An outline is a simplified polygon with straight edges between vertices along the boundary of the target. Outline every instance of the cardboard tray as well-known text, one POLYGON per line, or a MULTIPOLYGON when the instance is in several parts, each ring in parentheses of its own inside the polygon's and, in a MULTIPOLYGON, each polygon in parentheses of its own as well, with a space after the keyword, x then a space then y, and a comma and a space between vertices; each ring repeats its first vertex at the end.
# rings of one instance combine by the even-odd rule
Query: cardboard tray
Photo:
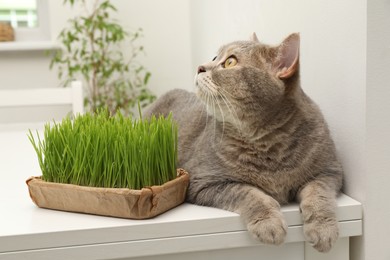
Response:
POLYGON ((167 211, 175 207, 184 202, 189 181, 189 175, 184 169, 177 169, 178 177, 160 186, 145 187, 140 190, 135 190, 124 188, 103 188, 82 186, 42 181, 41 177, 31 177, 26 182, 28 186, 31 199, 38 207, 66 211, 116 217, 134 219, 146 219, 154 217, 167 211))

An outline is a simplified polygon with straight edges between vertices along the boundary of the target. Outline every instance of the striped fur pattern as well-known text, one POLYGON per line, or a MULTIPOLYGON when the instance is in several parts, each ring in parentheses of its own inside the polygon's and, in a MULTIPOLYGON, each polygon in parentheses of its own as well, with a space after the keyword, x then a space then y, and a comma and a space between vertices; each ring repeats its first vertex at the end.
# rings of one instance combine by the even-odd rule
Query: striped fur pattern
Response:
POLYGON ((277 46, 270 46, 260 43, 255 35, 248 41, 233 42, 222 47, 213 60, 199 67, 196 77, 196 93, 179 90, 170 91, 160 98, 147 110, 145 114, 168 114, 171 110, 179 125, 179 166, 187 170, 191 175, 187 200, 192 203, 219 208, 239 213, 247 225, 249 232, 263 243, 279 245, 284 242, 287 230, 287 226, 280 209, 280 205, 293 201, 299 201, 304 223, 304 232, 307 240, 320 252, 328 252, 339 235, 335 212, 336 197, 342 185, 342 168, 336 157, 335 148, 326 123, 318 107, 302 90, 299 79, 299 34, 292 34, 277 46))

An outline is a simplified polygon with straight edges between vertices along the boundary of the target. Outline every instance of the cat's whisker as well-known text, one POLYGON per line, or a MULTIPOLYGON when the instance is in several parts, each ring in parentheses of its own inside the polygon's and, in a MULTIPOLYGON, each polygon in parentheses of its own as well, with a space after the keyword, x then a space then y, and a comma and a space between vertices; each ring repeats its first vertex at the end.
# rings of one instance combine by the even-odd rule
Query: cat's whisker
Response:
POLYGON ((226 96, 225 94, 221 93, 220 94, 221 99, 222 99, 233 118, 234 122, 235 125, 240 127, 241 130, 241 123, 239 122, 237 113, 234 107, 230 101, 226 96))
MULTIPOLYGON (((214 99, 213 99, 214 97, 210 91, 210 95, 213 107, 213 114, 215 117, 216 113, 216 108, 215 103, 216 103, 214 99)), ((214 135, 216 138, 217 134, 217 121, 215 120, 213 120, 214 124, 214 135)))
MULTIPOLYGON (((209 95, 207 90, 202 86, 202 90, 205 95, 205 99, 204 100, 206 104, 205 108, 206 112, 206 114, 207 116, 209 112, 208 111, 210 105, 209 104, 209 95)), ((208 115, 206 118, 206 127, 207 129, 208 121, 208 115)))
MULTIPOLYGON (((222 123, 222 129, 221 142, 225 132, 226 126, 226 122, 232 121, 233 125, 235 125, 239 132, 242 132, 242 125, 240 121, 235 107, 230 100, 230 94, 225 90, 216 84, 209 78, 206 78, 198 82, 198 86, 199 86, 204 96, 204 100, 209 114, 216 116, 217 105, 222 123), (226 112, 230 113, 227 116, 226 112), (230 120, 227 120, 229 116, 230 120)), ((214 135, 216 135, 216 126, 218 122, 214 121, 214 135)))
MULTIPOLYGON (((225 112, 227 112, 223 109, 222 104, 226 106, 230 114, 231 114, 235 125, 237 125, 240 131, 241 131, 241 124, 239 124, 238 117, 236 112, 228 97, 223 93, 220 92, 225 90, 222 89, 222 88, 217 85, 210 79, 206 79, 205 82, 205 88, 210 95, 211 99, 213 103, 212 105, 213 109, 213 114, 216 115, 215 111, 217 105, 219 110, 222 122, 222 131, 221 142, 225 131, 227 119, 225 112), (222 101, 224 103, 221 103, 221 99, 222 101)), ((218 122, 214 122, 215 124, 218 122)))
MULTIPOLYGON (((205 124, 205 128, 207 127, 207 123, 208 119, 207 112, 204 106, 202 106, 202 109, 200 113, 197 118, 198 118, 196 124, 198 125, 202 123, 204 117, 205 118, 206 118, 205 124)), ((192 104, 198 102, 198 98, 194 95, 195 96, 191 96, 191 100, 190 103, 192 104)))
MULTIPOLYGON (((216 98, 214 92, 215 94, 216 90, 215 88, 212 84, 211 85, 209 80, 205 80, 207 84, 205 84, 203 89, 204 91, 207 95, 207 99, 206 104, 209 111, 209 113, 210 113, 215 116, 216 114, 216 105, 219 105, 216 98)), ((214 124, 214 137, 218 136, 217 135, 217 124, 216 120, 213 120, 214 124)), ((220 106, 219 108, 221 110, 220 106)))
POLYGON ((220 93, 212 93, 213 98, 214 102, 215 103, 216 103, 218 107, 221 114, 222 120, 222 133, 220 141, 222 141, 225 129, 225 117, 223 109, 222 110, 221 106, 218 101, 218 97, 215 95, 220 93))
MULTIPOLYGON (((212 92, 208 86, 209 85, 205 86, 205 91, 207 94, 207 109, 208 109, 210 114, 215 116, 216 112, 216 110, 214 98, 212 92)), ((214 138, 216 137, 217 129, 216 120, 213 120, 214 128, 214 138)))
POLYGON ((200 89, 200 95, 203 96, 203 101, 205 102, 205 106, 202 107, 202 112, 203 110, 206 114, 206 118, 205 127, 207 128, 208 123, 209 121, 209 117, 208 115, 210 114, 212 106, 210 105, 212 104, 211 99, 210 91, 207 85, 202 81, 200 81, 198 85, 198 86, 200 89))
POLYGON ((242 131, 242 126, 240 120, 238 119, 238 115, 236 111, 236 110, 228 97, 228 95, 230 95, 227 91, 222 88, 219 89, 221 90, 219 93, 220 96, 232 116, 234 123, 240 132, 242 131))
MULTIPOLYGON (((202 105, 201 113, 198 118, 197 123, 198 124, 200 124, 203 118, 204 118, 203 115, 204 113, 206 116, 206 122, 205 126, 207 127, 207 123, 208 119, 207 112, 204 105, 203 107, 202 105)), ((194 96, 191 96, 191 101, 189 102, 193 103, 198 102, 198 99, 196 95, 192 95, 194 96)))

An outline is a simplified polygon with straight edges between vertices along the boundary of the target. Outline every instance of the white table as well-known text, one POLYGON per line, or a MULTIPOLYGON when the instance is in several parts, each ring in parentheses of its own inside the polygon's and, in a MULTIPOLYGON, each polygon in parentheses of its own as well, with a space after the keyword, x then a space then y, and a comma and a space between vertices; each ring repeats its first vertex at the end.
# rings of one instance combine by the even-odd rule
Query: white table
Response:
POLYGON ((349 237, 362 235, 362 208, 360 203, 344 195, 339 196, 337 213, 340 230, 340 239, 329 254, 319 254, 304 242, 301 219, 298 206, 294 204, 281 208, 289 225, 286 243, 278 247, 261 245, 250 237, 238 214, 217 209, 184 204, 151 220, 131 220, 72 213, 37 208, 30 199, 25 181, 28 177, 41 175, 35 152, 27 137, 27 130, 0 129, 0 260, 11 259, 73 259, 128 259, 132 258, 151 259, 237 259, 302 259, 311 260, 315 259, 344 260, 349 259, 349 237))

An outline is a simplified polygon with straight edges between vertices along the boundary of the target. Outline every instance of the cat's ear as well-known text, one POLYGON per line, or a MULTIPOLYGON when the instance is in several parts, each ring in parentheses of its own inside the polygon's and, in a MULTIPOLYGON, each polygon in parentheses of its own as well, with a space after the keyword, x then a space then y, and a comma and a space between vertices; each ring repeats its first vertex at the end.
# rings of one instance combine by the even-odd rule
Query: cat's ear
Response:
POLYGON ((254 41, 259 43, 261 41, 259 41, 255 32, 253 32, 253 33, 250 37, 250 41, 254 41))
POLYGON ((298 69, 299 65, 299 54, 300 38, 299 33, 295 33, 288 36, 282 43, 278 48, 278 53, 277 58, 273 65, 277 77, 281 79, 286 79, 292 77, 298 69))

